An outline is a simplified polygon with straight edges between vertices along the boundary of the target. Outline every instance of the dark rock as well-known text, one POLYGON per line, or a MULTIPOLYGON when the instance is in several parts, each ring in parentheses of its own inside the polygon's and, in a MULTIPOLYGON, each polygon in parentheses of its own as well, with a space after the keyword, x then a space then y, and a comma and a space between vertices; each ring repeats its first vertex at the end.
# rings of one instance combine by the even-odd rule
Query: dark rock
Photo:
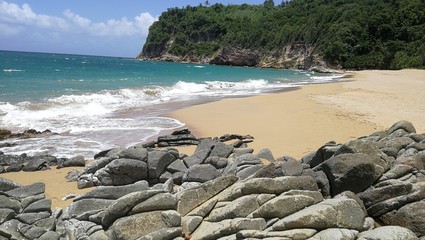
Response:
POLYGON ((111 162, 116 159, 118 158, 114 157, 103 157, 98 159, 97 159, 89 163, 85 166, 84 171, 87 173, 94 173, 98 170, 103 168, 111 162))
POLYGON ((141 181, 133 184, 121 186, 104 186, 98 187, 90 192, 86 193, 80 197, 77 198, 73 201, 78 201, 82 199, 94 198, 105 199, 117 199, 126 195, 133 192, 144 191, 149 189, 149 184, 145 181, 141 181))
POLYGON ((325 161, 334 155, 335 152, 339 149, 339 145, 338 145, 333 141, 331 141, 326 144, 318 149, 313 156, 311 156, 303 158, 302 162, 310 165, 312 168, 316 166, 325 161))
POLYGON ((26 213, 35 212, 33 213, 40 212, 47 212, 51 213, 51 205, 52 201, 49 199, 43 199, 32 203, 28 206, 21 212, 26 213))
POLYGON ((381 216, 394 210, 398 209, 407 204, 425 199, 425 186, 421 185, 414 184, 412 190, 412 192, 407 195, 403 195, 385 200, 371 206, 367 209, 369 216, 376 218, 381 216))
POLYGON ((211 64, 223 65, 240 66, 252 66, 250 67, 256 66, 259 62, 260 58, 258 53, 254 51, 243 50, 229 47, 230 48, 222 48, 210 61, 211 64))
POLYGON ((70 167, 85 166, 85 160, 83 156, 76 156, 71 158, 66 161, 65 160, 62 164, 63 167, 70 167))
POLYGON ((276 163, 270 163, 272 164, 266 165, 264 166, 253 175, 252 178, 271 178, 280 177, 284 176, 283 173, 281 166, 276 163))
POLYGON ((187 171, 187 168, 183 161, 179 159, 177 159, 168 166, 167 169, 170 173, 180 172, 184 172, 183 173, 187 171))
POLYGON ((385 224, 390 225, 396 225, 400 226, 405 227, 413 231, 416 235, 420 237, 425 236, 425 222, 423 221, 425 218, 425 200, 411 203, 404 206, 394 212, 391 212, 384 216, 380 218, 385 224))
POLYGON ((399 137, 397 138, 390 139, 383 141, 385 140, 380 140, 382 141, 378 142, 378 146, 381 148, 391 148, 396 149, 397 152, 411 144, 415 141, 408 137, 399 137))
POLYGON ((119 155, 120 158, 124 158, 140 160, 146 162, 147 162, 148 156, 148 150, 145 148, 135 147, 131 147, 127 149, 120 152, 119 155))
POLYGON ((182 172, 177 172, 172 175, 173 181, 173 183, 177 185, 181 185, 183 181, 183 179, 184 173, 182 172))
POLYGON ((44 193, 45 191, 45 184, 41 182, 37 183, 35 183, 27 186, 23 186, 6 192, 5 191, 6 195, 11 196, 15 198, 22 199, 29 196, 32 196, 44 193))
POLYGON ((0 208, 0 224, 2 224, 7 221, 14 218, 16 216, 16 212, 12 209, 4 208, 0 208))
POLYGON ((25 209, 27 207, 31 204, 38 201, 45 199, 45 194, 43 193, 41 194, 35 195, 26 197, 22 199, 20 199, 21 203, 22 210, 23 209, 25 209))
POLYGON ((356 153, 352 154, 340 154, 325 161, 314 169, 316 171, 323 171, 329 180, 332 195, 335 195, 344 191, 353 191, 354 193, 358 193, 366 189, 382 176, 382 169, 375 167, 374 161, 368 155, 361 153, 356 153))
POLYGON ((160 183, 164 183, 171 178, 173 177, 171 176, 173 176, 170 172, 166 171, 164 172, 163 173, 159 178, 159 181, 160 183))
POLYGON ((208 157, 205 161, 206 164, 210 164, 216 168, 218 169, 222 169, 226 167, 228 163, 228 162, 227 158, 217 157, 219 156, 215 156, 211 157, 208 157))
POLYGON ((24 166, 24 164, 20 163, 13 163, 11 164, 6 168, 6 172, 18 172, 22 170, 24 166))
POLYGON ((224 144, 225 143, 217 142, 214 146, 210 154, 210 156, 216 156, 224 158, 230 157, 229 156, 233 151, 234 150, 233 146, 224 144))
POLYGON ((159 193, 139 203, 135 206, 134 206, 130 212, 130 216, 131 215, 138 213, 153 211, 166 210, 175 210, 177 207, 177 198, 173 195, 169 193, 159 193))
POLYGON ((149 179, 158 179, 160 176, 164 171, 169 164, 176 160, 174 156, 171 154, 167 152, 163 151, 152 151, 148 153, 148 175, 149 179))
POLYGON ((140 180, 144 180, 148 178, 148 173, 147 164, 144 162, 139 160, 129 159, 122 158, 114 160, 110 163, 102 170, 97 171, 95 175, 99 180, 102 185, 123 185, 130 184, 136 182, 140 180))
POLYGON ((6 192, 14 189, 19 188, 22 186, 8 179, 0 177, 0 192, 6 192))
POLYGON ((399 178, 408 174, 414 171, 414 169, 412 166, 403 164, 397 164, 395 165, 381 177, 380 181, 384 181, 390 179, 394 179, 399 178))
POLYGON ((318 186, 321 190, 322 195, 325 197, 330 197, 331 195, 331 190, 329 180, 327 177, 327 175, 322 171, 316 171, 314 175, 314 177, 318 186))
POLYGON ((20 221, 21 222, 28 224, 33 224, 39 220, 48 218, 52 215, 48 212, 39 212, 35 213, 23 213, 16 215, 16 219, 20 221))
POLYGON ((391 134, 397 130, 401 129, 407 132, 408 133, 416 133, 416 130, 412 123, 408 121, 403 120, 401 121, 400 121, 391 126, 388 130, 388 133, 391 134))
POLYGON ((135 145, 138 146, 139 146, 143 148, 155 148, 156 142, 154 141, 151 141, 144 143, 140 145, 135 145))
POLYGON ((111 200, 103 199, 98 199, 94 198, 92 199, 83 199, 76 201, 75 201, 65 209, 61 217, 61 220, 66 220, 75 219, 83 221, 87 221, 89 218, 89 216, 99 212, 105 209, 115 201, 111 200))
POLYGON ((190 167, 194 165, 203 163, 211 153, 212 149, 216 143, 217 142, 211 139, 204 139, 199 142, 199 143, 193 155, 185 158, 183 159, 186 166, 190 167))
POLYGON ((0 195, 0 209, 12 209, 14 212, 19 213, 21 209, 20 202, 7 197, 8 196, 0 195))
POLYGON ((222 175, 215 167, 209 164, 202 164, 200 165, 195 165, 189 168, 185 175, 183 177, 183 181, 186 182, 201 182, 201 183, 218 178, 222 175))
POLYGON ((412 185, 413 184, 401 182, 397 184, 393 184, 377 188, 372 187, 358 194, 358 195, 363 201, 366 207, 369 207, 380 202, 393 198, 400 196, 409 194, 412 190, 412 185))

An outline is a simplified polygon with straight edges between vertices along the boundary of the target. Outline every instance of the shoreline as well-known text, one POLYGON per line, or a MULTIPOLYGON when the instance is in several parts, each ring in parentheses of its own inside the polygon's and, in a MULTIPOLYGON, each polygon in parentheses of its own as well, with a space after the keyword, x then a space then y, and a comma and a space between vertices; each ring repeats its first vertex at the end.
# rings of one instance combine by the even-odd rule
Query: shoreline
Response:
MULTIPOLYGON (((252 135, 255 139, 248 146, 257 152, 264 148, 269 148, 275 157, 290 156, 299 159, 312 151, 333 140, 340 144, 379 131, 386 129, 399 120, 407 120, 413 123, 416 128, 417 132, 425 132, 425 103, 421 98, 421 89, 425 89, 425 70, 402 70, 400 71, 371 71, 347 72, 349 77, 330 83, 305 85, 299 88, 281 92, 267 93, 262 95, 237 98, 229 98, 206 103, 200 103, 181 108, 164 116, 177 119, 186 125, 181 128, 188 128, 197 138, 208 137, 219 137, 225 134, 231 134, 252 135)), ((62 168, 36 172, 23 172, 0 174, 0 176, 25 185, 41 181, 46 183, 46 196, 53 200, 52 207, 64 207, 70 204, 73 200, 61 201, 63 197, 71 193, 81 194, 93 188, 78 189, 75 182, 66 182, 65 175, 74 168, 62 168)), ((192 155, 196 146, 177 147, 181 153, 192 155)))
POLYGON ((272 93, 240 99, 227 99, 175 111, 166 115, 184 123, 198 137, 211 137, 220 136, 227 133, 250 134, 256 139, 249 146, 258 151, 264 148, 270 148, 275 156, 290 156, 299 158, 317 149, 329 141, 344 142, 385 129, 401 119, 411 121, 417 128, 418 132, 425 132, 425 124, 421 122, 425 115, 425 103, 417 97, 412 101, 412 96, 421 96, 421 90, 425 85, 425 70, 408 70, 390 71, 373 70, 353 72, 346 72, 348 76, 341 81, 331 83, 306 85, 297 90, 283 93, 272 93), (417 112, 410 109, 418 109, 417 112))

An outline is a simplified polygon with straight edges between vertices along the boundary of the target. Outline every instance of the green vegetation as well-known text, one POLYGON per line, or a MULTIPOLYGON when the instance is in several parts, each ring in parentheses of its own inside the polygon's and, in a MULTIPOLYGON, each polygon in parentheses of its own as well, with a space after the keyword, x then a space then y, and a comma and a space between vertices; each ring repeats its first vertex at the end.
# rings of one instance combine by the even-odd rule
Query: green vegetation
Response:
POLYGON ((277 5, 271 0, 266 0, 263 5, 227 5, 217 4, 210 6, 201 6, 169 9, 160 16, 159 20, 151 26, 147 40, 143 50, 143 55, 152 57, 161 55, 166 50, 172 54, 179 56, 191 55, 201 57, 211 57, 216 51, 222 47, 230 46, 245 49, 255 49, 263 53, 297 43, 307 44, 315 47, 316 53, 322 56, 327 62, 339 65, 346 69, 382 69, 425 68, 425 0, 295 0, 277 5))

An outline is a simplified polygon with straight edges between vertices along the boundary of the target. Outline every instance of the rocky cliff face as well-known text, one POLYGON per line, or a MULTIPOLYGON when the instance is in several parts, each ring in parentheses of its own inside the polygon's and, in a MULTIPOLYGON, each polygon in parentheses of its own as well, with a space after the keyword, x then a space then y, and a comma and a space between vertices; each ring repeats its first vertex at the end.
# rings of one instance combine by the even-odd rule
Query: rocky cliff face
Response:
POLYGON ((279 49, 277 49, 270 51, 261 51, 254 49, 241 49, 230 47, 224 47, 215 52, 212 57, 203 57, 192 55, 177 56, 169 53, 167 47, 163 48, 162 53, 156 50, 146 49, 139 54, 138 59, 147 60, 163 61, 182 62, 187 62, 206 63, 219 65, 240 66, 270 68, 293 69, 306 70, 322 72, 331 72, 340 67, 336 66, 332 66, 323 60, 321 56, 315 53, 315 47, 303 44, 292 44, 279 49))

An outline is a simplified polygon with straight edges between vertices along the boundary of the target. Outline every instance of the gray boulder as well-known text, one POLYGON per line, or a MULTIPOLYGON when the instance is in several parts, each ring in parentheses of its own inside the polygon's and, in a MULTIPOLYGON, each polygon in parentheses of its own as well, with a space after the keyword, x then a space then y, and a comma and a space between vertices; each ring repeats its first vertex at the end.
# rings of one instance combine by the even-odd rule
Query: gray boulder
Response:
POLYGON ((252 214, 252 218, 263 218, 267 219, 278 218, 283 218, 287 216, 314 204, 317 203, 312 197, 301 195, 296 195, 288 196, 283 194, 269 201, 255 210, 252 214))
POLYGON ((132 240, 138 239, 144 236, 165 228, 169 228, 180 227, 181 221, 180 213, 179 215, 176 211, 157 211, 141 213, 121 218, 114 222, 114 223, 109 229, 109 233, 110 239, 125 239, 132 240))
POLYGON ((216 142, 209 156, 214 156, 226 158, 233 152, 234 148, 233 146, 224 144, 225 143, 220 142, 216 142))
POLYGON ((98 170, 103 168, 111 162, 116 159, 118 158, 116 157, 101 157, 103 158, 96 159, 93 161, 92 161, 85 166, 84 172, 87 173, 91 173, 93 174, 98 170))
POLYGON ((169 173, 184 172, 182 173, 186 172, 188 168, 186 166, 183 161, 183 160, 178 159, 173 162, 167 167, 167 171, 171 172, 169 173))
POLYGON ((103 226, 108 227, 117 219, 126 215, 139 203, 144 201, 157 194, 164 192, 161 190, 147 190, 145 191, 141 191, 130 193, 120 198, 113 202, 106 208, 105 213, 101 220, 103 226))
POLYGON ((170 164, 177 159, 173 155, 168 152, 164 151, 152 151, 148 152, 148 175, 149 179, 158 179, 165 170, 169 164, 170 164))
POLYGON ((398 226, 384 226, 375 229, 359 233, 358 237, 356 238, 359 240, 418 240, 418 237, 410 230, 409 229, 398 226))
POLYGON ((303 167, 300 162, 294 159, 290 158, 282 162, 282 169, 284 176, 299 176, 301 175, 303 171, 303 167))
POLYGON ((401 182, 397 182, 394 184, 387 185, 379 188, 372 187, 358 194, 359 197, 363 200, 364 204, 367 208, 373 205, 386 200, 400 196, 409 194, 412 190, 412 184, 408 183, 401 182))
POLYGON ((74 201, 78 201, 82 199, 94 198, 103 199, 117 199, 126 195, 130 193, 135 192, 147 190, 149 189, 149 185, 148 182, 144 181, 140 181, 135 183, 127 185, 121 186, 103 186, 97 187, 93 190, 75 199, 74 201))
POLYGON ((148 156, 148 151, 146 148, 138 147, 131 147, 129 148, 118 153, 118 154, 120 158, 124 158, 140 160, 146 162, 147 162, 148 156))
POLYGON ((62 167, 66 167, 81 166, 85 166, 85 160, 83 156, 75 156, 77 157, 73 157, 67 160, 62 163, 62 167))
POLYGON ((274 162, 275 160, 275 159, 271 150, 267 148, 261 150, 257 153, 257 157, 260 158, 265 159, 271 162, 274 162))
POLYGON ((355 240, 357 237, 358 231, 354 230, 337 228, 330 228, 325 230, 321 231, 310 238, 307 239, 310 240, 327 240, 331 239, 346 240, 355 240))
POLYGON ((21 210, 21 205, 19 201, 15 200, 3 195, 0 195, 0 209, 10 209, 17 213, 21 210))
POLYGON ((45 184, 41 182, 40 182, 25 186, 24 186, 10 190, 5 192, 6 195, 9 196, 20 199, 22 199, 26 197, 32 196, 44 193, 45 191, 45 184))
POLYGON ((280 220, 273 225, 269 230, 278 231, 302 228, 310 228, 318 230, 322 230, 330 228, 343 228, 361 231, 363 227, 364 220, 366 215, 361 207, 356 200, 342 196, 334 199, 328 199, 320 203, 310 206, 299 211, 280 220))
POLYGON ((177 198, 173 195, 169 193, 159 193, 142 202, 141 202, 134 206, 130 212, 130 214, 140 213, 145 212, 153 211, 166 210, 176 210, 177 206, 177 198))
POLYGON ((0 208, 0 224, 2 224, 7 221, 15 217, 16 216, 16 212, 14 210, 5 208, 0 208))
POLYGON ((404 120, 403 120, 401 121, 400 121, 391 126, 388 130, 389 135, 390 134, 400 129, 401 129, 407 132, 408 133, 416 133, 416 130, 412 123, 408 121, 404 120))
POLYGON ((217 178, 221 176, 222 174, 213 166, 209 164, 201 164, 199 165, 195 165, 189 168, 186 173, 183 177, 183 182, 199 182, 203 183, 217 178))
POLYGON ((404 206, 394 212, 390 212, 382 217, 381 218, 385 224, 390 225, 397 225, 408 228, 415 233, 419 237, 425 236, 425 222, 422 220, 425 219, 425 200, 411 203, 404 206))
POLYGON ((233 219, 228 219, 218 222, 213 222, 203 221, 199 227, 195 231, 192 235, 191 240, 213 240, 218 239, 222 237, 231 235, 243 230, 258 230, 260 231, 266 229, 266 220, 259 218, 255 219, 241 218, 235 218, 233 219))
POLYGON ((106 209, 109 205, 113 203, 113 200, 99 199, 83 199, 78 201, 74 202, 65 209, 61 217, 61 220, 65 220, 76 219, 82 221, 88 221, 90 216, 106 209))
POLYGON ((295 230, 279 231, 265 231, 249 230, 245 230, 239 231, 236 235, 236 239, 276 239, 283 240, 302 239, 306 239, 314 235, 317 231, 313 229, 293 229, 295 230))
POLYGON ((383 175, 382 170, 375 165, 373 160, 368 155, 361 153, 356 153, 352 154, 341 154, 333 157, 327 160, 320 165, 314 168, 315 171, 323 171, 329 180, 332 195, 336 195, 344 191, 353 191, 354 193, 358 193, 369 187, 383 175))
POLYGON ((125 185, 130 184, 136 182, 140 180, 146 180, 148 177, 148 173, 147 164, 143 161, 131 159, 116 159, 110 163, 103 169, 96 172, 95 175, 99 180, 102 185, 125 185))
POLYGON ((182 236, 182 228, 180 227, 175 227, 171 228, 163 228, 154 232, 147 234, 137 240, 175 240, 182 236))
POLYGON ((38 212, 50 212, 51 214, 51 207, 52 201, 49 199, 43 199, 38 201, 37 201, 29 205, 22 211, 23 213, 38 212))
POLYGON ((0 177, 0 191, 3 192, 9 191, 17 188, 21 187, 21 185, 10 180, 5 178, 0 177))
POLYGON ((27 172, 34 171, 46 170, 47 168, 47 160, 43 158, 35 158, 30 161, 24 166, 22 170, 27 172))

